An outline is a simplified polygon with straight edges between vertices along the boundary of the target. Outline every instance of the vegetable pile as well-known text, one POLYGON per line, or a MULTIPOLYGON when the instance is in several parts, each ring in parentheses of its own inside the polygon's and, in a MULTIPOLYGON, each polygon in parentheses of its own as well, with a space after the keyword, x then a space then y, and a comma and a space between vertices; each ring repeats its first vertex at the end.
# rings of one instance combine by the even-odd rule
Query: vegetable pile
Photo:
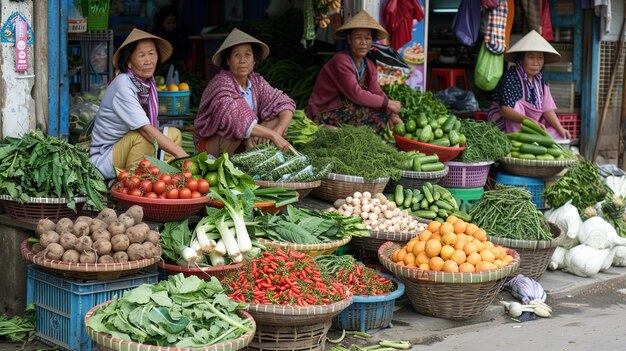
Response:
POLYGON ((626 204, 623 197, 618 197, 607 193, 607 196, 601 206, 602 216, 606 221, 614 227, 618 235, 622 237, 626 237, 626 221, 624 220, 625 214, 626 204))
POLYGON ((604 183, 603 183, 597 168, 589 161, 581 159, 573 165, 570 168, 564 176, 560 178, 552 185, 543 191, 543 198, 553 207, 560 207, 571 199, 574 206, 582 213, 586 207, 595 205, 598 202, 603 200, 606 195, 607 191, 604 183))
POLYGON ((507 155, 511 150, 511 143, 503 132, 498 129, 493 123, 488 123, 481 121, 476 121, 472 119, 463 119, 461 122, 461 131, 467 138, 465 148, 455 160, 467 163, 473 163, 489 161, 496 161, 507 155))
POLYGON ((347 298, 347 288, 343 285, 328 276, 321 273, 319 267, 311 257, 303 253, 288 249, 277 248, 269 250, 263 253, 261 258, 246 260, 242 268, 235 273, 229 274, 223 282, 231 299, 240 302, 247 302, 259 304, 276 304, 302 306, 330 304, 347 298))
POLYGON ((340 174, 363 177, 367 182, 380 177, 390 177, 395 180, 400 178, 403 166, 410 157, 397 151, 394 147, 384 143, 380 137, 376 135, 373 129, 364 126, 358 127, 346 125, 337 128, 320 128, 316 139, 302 146, 300 150, 310 158, 314 167, 321 169, 330 164, 332 172, 340 174))
POLYGON ((118 216, 113 209, 107 208, 103 210, 94 218, 83 216, 78 217, 75 222, 68 218, 62 218, 56 223, 48 219, 41 219, 38 223, 36 231, 39 236, 39 242, 34 244, 31 249, 35 254, 48 259, 58 260, 75 263, 120 263, 161 256, 160 234, 149 228, 147 224, 143 223, 143 208, 135 205, 130 207, 126 212, 118 216))
POLYGON ((392 201, 388 201, 384 194, 380 193, 372 195, 368 192, 361 193, 356 191, 352 196, 335 201, 334 205, 338 213, 347 217, 355 216, 363 219, 363 224, 366 229, 378 231, 401 232, 420 232, 426 226, 410 216, 408 211, 400 208, 392 201))
POLYGON ((394 193, 388 196, 389 200, 395 202, 399 208, 408 210, 411 215, 427 219, 443 222, 450 214, 469 222, 471 218, 468 214, 460 210, 455 198, 448 190, 436 184, 427 182, 419 189, 408 189, 399 184, 396 187, 394 193))
POLYGON ((274 215, 269 214, 258 216, 254 220, 259 223, 259 228, 255 230, 255 237, 264 237, 270 240, 281 242, 286 242, 302 244, 311 244, 333 242, 349 236, 370 236, 369 230, 361 223, 361 217, 346 217, 335 212, 321 212, 313 210, 288 206, 286 214, 274 215))
POLYGON ((445 166, 439 159, 438 155, 427 155, 423 153, 417 151, 413 151, 405 152, 401 151, 401 153, 404 153, 412 157, 404 163, 402 168, 405 170, 419 172, 432 172, 444 170, 445 166))
POLYGON ((450 215, 444 223, 433 221, 428 224, 427 228, 416 237, 410 240, 404 247, 393 252, 391 259, 398 265, 426 270, 449 272, 479 272, 504 267, 513 261, 513 257, 507 254, 506 250, 500 246, 496 246, 491 242, 487 240, 487 234, 485 230, 472 223, 467 222, 450 215))
POLYGON ((75 197, 86 196, 88 204, 99 210, 103 208, 102 197, 107 190, 103 181, 103 177, 90 160, 88 153, 62 140, 44 135, 39 129, 26 134, 21 138, 5 137, 0 145, 0 195, 8 195, 14 200, 28 201, 29 197, 44 197, 63 198, 67 200, 67 207, 76 210, 75 197))
POLYGON ((24 316, 14 316, 10 317, 0 313, 0 340, 4 338, 13 343, 24 342, 31 339, 35 332, 36 328, 35 321, 35 304, 31 304, 26 307, 24 316))
POLYGON ((217 279, 213 277, 209 281, 193 276, 185 278, 182 273, 170 277, 156 285, 145 284, 126 292, 123 296, 96 310, 87 322, 86 327, 98 332, 109 334, 113 337, 149 345, 189 348, 196 348, 226 342, 237 338, 254 328, 251 323, 238 315, 237 311, 245 309, 246 305, 229 299, 224 293, 223 287, 217 279))
POLYGON ((319 130, 319 126, 316 124, 306 116, 303 110, 295 110, 294 115, 292 119, 286 132, 286 136, 285 137, 291 144, 296 146, 307 143, 314 139, 318 130, 319 130))
POLYGON ((551 135, 532 120, 528 118, 524 118, 521 124, 521 131, 516 133, 510 133, 506 135, 512 140, 512 144, 510 156, 514 158, 545 160, 559 160, 571 158, 571 153, 565 150, 553 139, 551 135))
POLYGON ((322 255, 314 258, 315 262, 319 265, 323 272, 327 273, 333 278, 349 288, 351 294, 358 296, 376 296, 386 294, 397 289, 391 280, 382 276, 375 270, 356 262, 353 256, 347 255, 338 256, 332 255, 322 255))
POLYGON ((531 194, 525 189, 512 186, 507 186, 500 184, 496 184, 495 190, 485 192, 482 198, 471 209, 470 213, 474 222, 485 229, 489 235, 520 240, 552 240, 552 236, 542 213, 537 210, 531 200, 531 194))

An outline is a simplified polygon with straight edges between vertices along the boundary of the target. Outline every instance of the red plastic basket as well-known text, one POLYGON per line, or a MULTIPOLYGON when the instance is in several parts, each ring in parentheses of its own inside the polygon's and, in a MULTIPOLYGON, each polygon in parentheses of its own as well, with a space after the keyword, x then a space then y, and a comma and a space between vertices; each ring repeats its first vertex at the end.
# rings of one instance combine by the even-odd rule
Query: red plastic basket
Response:
POLYGON ((580 135, 581 125, 580 114, 575 114, 557 113, 557 116, 563 128, 569 131, 571 135, 571 139, 579 139, 580 135))
POLYGON ((402 137, 394 133, 394 137, 396 141, 398 148, 403 151, 410 151, 414 150, 419 151, 428 155, 437 154, 441 162, 449 161, 453 159, 463 150, 464 150, 464 146, 458 148, 450 147, 444 147, 420 142, 402 137))
POLYGON ((466 163, 460 162, 450 161, 445 163, 449 168, 448 174, 440 180, 439 185, 457 188, 468 188, 483 187, 486 183, 488 178, 490 167, 493 162, 466 163))
POLYGON ((122 210, 134 205, 138 205, 142 207, 144 212, 144 219, 154 221, 163 222, 183 220, 195 214, 208 202, 212 199, 207 196, 189 199, 165 199, 140 197, 121 193, 115 190, 111 190, 111 195, 115 198, 119 199, 118 207, 122 210))
POLYGON ((220 281, 229 273, 238 269, 243 266, 243 262, 228 265, 213 267, 194 267, 196 266, 187 267, 171 264, 160 261, 156 264, 170 275, 174 275, 181 273, 186 277, 193 275, 198 277, 202 279, 209 280, 212 276, 216 277, 220 281))
POLYGON ((5 211, 10 217, 17 219, 38 220, 43 218, 47 218, 55 221, 63 217, 73 218, 79 215, 86 201, 86 198, 75 198, 76 212, 68 207, 65 198, 30 198, 30 201, 25 203, 13 200, 7 196, 3 196, 0 200, 5 211))

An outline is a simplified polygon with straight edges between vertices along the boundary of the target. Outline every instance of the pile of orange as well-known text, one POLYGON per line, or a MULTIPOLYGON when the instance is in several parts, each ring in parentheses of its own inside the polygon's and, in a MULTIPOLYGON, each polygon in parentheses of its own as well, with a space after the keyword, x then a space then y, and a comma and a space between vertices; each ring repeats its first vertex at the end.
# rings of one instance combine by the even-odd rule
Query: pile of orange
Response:
POLYGON ((502 246, 496 246, 491 242, 487 240, 487 235, 484 229, 480 228, 474 224, 466 222, 454 216, 449 216, 444 223, 433 221, 428 224, 427 228, 416 237, 412 239, 402 248, 394 251, 391 258, 398 265, 426 270, 449 272, 477 272, 500 268, 510 264, 514 259, 502 246))

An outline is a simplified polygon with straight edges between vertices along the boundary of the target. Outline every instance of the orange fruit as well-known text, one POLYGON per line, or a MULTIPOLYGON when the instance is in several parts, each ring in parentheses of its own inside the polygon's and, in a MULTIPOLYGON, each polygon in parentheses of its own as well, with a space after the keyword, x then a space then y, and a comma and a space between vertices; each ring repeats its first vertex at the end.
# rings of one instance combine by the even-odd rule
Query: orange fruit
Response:
POLYGON ((506 251, 503 247, 499 246, 498 247, 494 247, 492 250, 496 255, 496 259, 497 258, 504 260, 508 255, 506 251))
POLYGON ((465 232, 467 225, 468 224, 464 221, 462 220, 458 220, 453 223, 454 233, 460 234, 465 232))
POLYGON ((415 244, 416 242, 412 240, 410 241, 406 244, 405 248, 407 252, 412 252, 415 244))
POLYGON ((440 254, 439 254, 442 259, 445 260, 449 259, 452 254, 455 250, 454 247, 453 247, 449 245, 444 245, 441 249, 440 254))
POLYGON ((478 228, 472 235, 477 239, 483 242, 487 240, 487 235, 484 229, 480 228, 478 228))
POLYGON ((405 266, 404 262, 402 261, 398 261, 396 264, 396 265, 401 266, 405 266))
POLYGON ((473 264, 466 262, 459 265, 459 271, 462 272, 475 272, 475 267, 473 264))
POLYGON ((502 260, 498 259, 495 259, 493 263, 496 267, 501 268, 507 265, 507 263, 502 260))
POLYGON ((473 235, 476 231, 477 229, 478 231, 478 226, 472 223, 468 223, 466 227, 465 233, 469 235, 473 235))
POLYGON ((494 263, 484 261, 480 261, 475 267, 477 272, 489 270, 498 268, 493 264, 494 263))
POLYGON ((426 243, 426 241, 418 241, 413 247, 413 253, 416 257, 422 252, 424 252, 426 243))
POLYGON ((413 262, 409 263, 411 264, 407 264, 404 266, 411 268, 417 268, 416 264, 413 262))
POLYGON ((467 241, 468 239, 468 235, 464 233, 457 233, 457 237, 459 241, 467 241))
POLYGON ((398 256, 399 252, 403 249, 398 249, 394 251, 391 257, 393 262, 398 262, 398 256))
POLYGON ((473 253, 479 252, 476 246, 473 242, 467 242, 463 247, 463 251, 464 251, 466 255, 470 255, 473 253))
POLYGON ((454 245, 454 249, 463 249, 463 248, 467 241, 463 240, 458 240, 456 244, 454 245))
POLYGON ((513 256, 509 255, 506 255, 504 259, 502 260, 508 264, 509 264, 514 260, 513 256))
POLYGON ((432 257, 429 262, 430 269, 433 270, 437 271, 441 271, 445 262, 443 258, 436 256, 438 257, 432 257))
POLYGON ((430 267, 428 263, 423 263, 418 266, 419 269, 424 270, 430 270, 430 267))
POLYGON ((486 261, 491 263, 494 262, 495 258, 495 257, 494 253, 491 250, 485 249, 479 252, 482 259, 482 261, 486 261))
POLYGON ((433 233, 429 230, 427 229, 419 233, 418 237, 420 241, 425 241, 429 240, 432 234, 433 233))
POLYGON ((459 265, 465 262, 467 257, 464 251, 462 250, 455 250, 450 257, 450 259, 454 261, 459 265))
POLYGON ((445 260, 443 267, 442 266, 442 271, 447 272, 452 272, 452 273, 460 271, 459 270, 458 264, 455 261, 451 260, 447 260, 446 262, 445 260))
POLYGON ((441 224, 440 222, 432 220, 427 226, 426 229, 432 232, 438 232, 441 224))
POLYGON ((167 88, 168 91, 172 92, 179 91, 178 85, 174 84, 169 84, 167 88))
POLYGON ((458 219, 459 221, 458 217, 454 216, 455 215, 451 215, 446 218, 445 222, 452 224, 456 222, 458 219))
POLYGON ((398 258, 398 262, 400 261, 404 261, 404 258, 407 253, 407 252, 404 247, 403 249, 400 250, 397 257, 398 258))
POLYGON ((477 239, 473 239, 472 242, 475 246, 476 244, 477 250, 479 252, 486 248, 485 247, 484 243, 477 239))
POLYGON ((480 261, 481 263, 482 259, 479 253, 475 252, 467 256, 466 261, 467 263, 471 263, 473 265, 477 265, 480 261))
POLYGON ((429 240, 432 239, 433 239, 437 240, 441 242, 441 234, 439 233, 434 233, 431 235, 429 240))
POLYGON ((448 222, 446 222, 442 224, 439 229, 439 233, 442 235, 449 233, 454 233, 454 228, 452 224, 448 222))
POLYGON ((424 264, 424 263, 428 264, 430 260, 430 257, 427 256, 425 252, 422 252, 416 256, 415 261, 416 264, 424 264))
POLYGON ((190 89, 189 85, 187 83, 183 82, 181 82, 178 86, 179 91, 186 91, 190 89))
POLYGON ((447 234, 443 234, 441 238, 442 244, 447 245, 455 245, 458 240, 458 238, 456 234, 454 233, 445 233, 447 234))
POLYGON ((430 239, 426 242, 425 251, 426 254, 429 258, 432 257, 438 256, 441 250, 442 246, 440 241, 436 239, 430 239))
POLYGON ((492 249, 496 246, 490 241, 485 241, 484 243, 484 247, 487 249, 492 249))
POLYGON ((411 263, 415 263, 415 260, 416 256, 411 252, 410 252, 406 254, 403 260, 406 265, 407 265, 411 263))

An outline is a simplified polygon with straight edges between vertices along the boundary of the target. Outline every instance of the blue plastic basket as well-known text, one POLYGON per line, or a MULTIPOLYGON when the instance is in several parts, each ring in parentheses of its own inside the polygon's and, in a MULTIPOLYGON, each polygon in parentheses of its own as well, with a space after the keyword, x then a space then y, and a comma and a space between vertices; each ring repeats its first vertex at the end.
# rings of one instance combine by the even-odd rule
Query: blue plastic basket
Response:
POLYGON ((394 310, 395 300, 404 294, 405 286, 394 277, 384 274, 380 275, 391 279, 398 286, 396 290, 387 294, 376 296, 353 296, 353 304, 342 311, 338 316, 333 319, 333 328, 340 330, 354 330, 364 332, 390 326, 394 310))
POLYGON ((185 91, 173 91, 169 92, 163 91, 158 92, 159 108, 159 115, 172 116, 188 115, 190 110, 190 97, 191 91, 187 90, 185 91))
POLYGON ((502 184, 506 185, 519 187, 524 188, 531 193, 531 200, 535 206, 539 209, 545 208, 544 201, 542 197, 542 193, 544 189, 544 182, 540 179, 521 176, 512 175, 501 172, 496 175, 496 182, 502 184))
POLYGON ((90 281, 86 282, 74 279, 65 279, 51 274, 33 265, 29 265, 27 283, 27 303, 34 303, 36 307, 36 337, 43 342, 58 346, 67 350, 92 350, 92 342, 86 332, 84 325, 84 319, 86 314, 92 307, 121 295, 126 291, 143 284, 156 284, 158 280, 158 272, 141 271, 136 275, 109 281, 90 281))

